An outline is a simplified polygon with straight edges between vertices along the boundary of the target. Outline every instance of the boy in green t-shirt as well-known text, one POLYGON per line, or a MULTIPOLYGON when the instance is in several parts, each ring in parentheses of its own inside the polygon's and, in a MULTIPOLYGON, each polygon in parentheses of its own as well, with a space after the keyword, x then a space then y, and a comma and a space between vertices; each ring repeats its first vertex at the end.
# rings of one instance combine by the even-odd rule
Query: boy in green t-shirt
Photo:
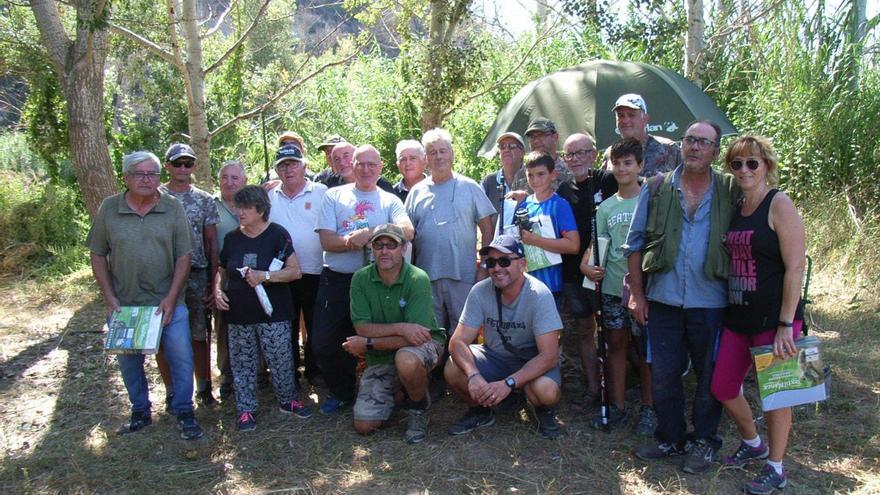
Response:
MULTIPOLYGON (((618 141, 611 146, 610 153, 612 164, 612 172, 618 184, 618 192, 601 203, 596 214, 597 236, 609 238, 609 245, 604 267, 593 265, 592 248, 584 253, 580 268, 587 278, 595 282, 601 280, 602 324, 606 331, 608 349, 606 362, 608 374, 610 407, 609 416, 609 425, 613 426, 627 420, 624 399, 627 359, 632 324, 626 305, 621 299, 622 282, 627 270, 627 260, 622 249, 638 200, 640 190, 639 175, 643 167, 643 152, 641 143, 636 138, 626 138, 618 141)), ((644 359, 639 358, 640 372, 642 384, 642 414, 651 416, 650 371, 644 359)), ((590 423, 594 427, 600 427, 602 417, 597 417, 590 423)))

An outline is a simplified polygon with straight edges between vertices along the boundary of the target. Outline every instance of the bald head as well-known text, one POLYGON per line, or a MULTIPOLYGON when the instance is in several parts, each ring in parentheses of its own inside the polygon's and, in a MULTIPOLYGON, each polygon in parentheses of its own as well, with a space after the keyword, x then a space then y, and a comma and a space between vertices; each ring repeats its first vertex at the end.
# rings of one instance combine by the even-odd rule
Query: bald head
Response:
POLYGON ((362 191, 370 191, 375 190, 377 182, 381 173, 382 165, 381 157, 377 149, 371 145, 367 144, 357 147, 354 153, 354 172, 356 187, 362 191))
POLYGON ((563 145, 564 161, 575 177, 575 180, 580 182, 587 178, 589 173, 593 167, 596 159, 597 153, 594 138, 588 134, 582 133, 577 133, 568 137, 563 145))

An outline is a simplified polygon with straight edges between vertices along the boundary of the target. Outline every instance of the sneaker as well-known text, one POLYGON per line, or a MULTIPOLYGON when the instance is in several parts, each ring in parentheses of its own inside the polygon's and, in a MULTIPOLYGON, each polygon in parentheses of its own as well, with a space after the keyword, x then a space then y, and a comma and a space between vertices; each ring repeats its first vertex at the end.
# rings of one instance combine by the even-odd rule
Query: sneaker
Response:
POLYGON ((709 443, 702 439, 698 439, 692 445, 683 463, 682 470, 687 473, 694 474, 698 474, 707 471, 712 467, 712 463, 717 460, 717 450, 709 443))
POLYGON ((237 429, 240 431, 252 431, 256 429, 257 425, 254 417, 251 412, 242 412, 239 416, 236 422, 237 429))
POLYGON ((534 410, 538 425, 538 432, 544 439, 554 439, 558 438, 562 435, 562 431, 555 417, 555 409, 546 407, 536 407, 534 410))
POLYGON ((428 426, 428 418, 426 410, 414 409, 405 410, 408 416, 407 421, 407 427, 404 435, 404 439, 407 444, 415 444, 423 442, 426 439, 428 426))
POLYGON ((152 423, 150 411, 143 412, 133 411, 131 414, 129 423, 121 427, 117 432, 118 434, 123 435, 139 431, 152 423))
POLYGON ((333 396, 330 396, 322 403, 319 409, 322 414, 329 415, 333 415, 341 411, 350 405, 350 403, 345 401, 341 401, 333 396))
POLYGON ((204 407, 208 407, 216 404, 216 401, 212 394, 212 389, 207 389, 196 393, 196 401, 199 406, 204 407))
POLYGON ((493 425, 495 421, 494 415, 491 409, 477 408, 471 408, 449 428, 448 433, 451 435, 460 435, 468 433, 478 428, 493 425))
POLYGON ((784 474, 778 474, 772 466, 766 463, 760 475, 748 482, 744 486, 746 493, 753 495, 769 495, 778 489, 783 489, 787 484, 787 480, 784 474))
POLYGON ((637 458, 648 461, 677 456, 686 454, 688 452, 682 447, 680 447, 673 443, 662 442, 660 443, 645 445, 636 449, 633 453, 637 458))
POLYGON ((192 412, 184 413, 178 416, 177 420, 178 422, 177 426, 180 431, 180 438, 186 440, 194 440, 200 438, 204 435, 204 432, 197 422, 192 412))
MULTIPOLYGON (((620 424, 626 420, 628 416, 627 411, 619 409, 618 407, 613 404, 609 406, 609 417, 607 426, 609 429, 620 424)), ((606 425, 603 425, 603 420, 601 412, 590 421, 590 426, 594 429, 604 429, 606 425)))
POLYGON ((647 406, 641 406, 639 413, 639 417, 635 429, 636 435, 648 437, 653 436, 657 426, 657 417, 653 407, 647 406))
POLYGON ((723 463, 725 466, 732 467, 742 466, 752 460, 765 459, 769 456, 769 449, 763 441, 762 439, 759 446, 754 448, 743 442, 732 456, 725 457, 723 463))
POLYGON ((294 400, 289 403, 284 403, 279 405, 280 412, 287 414, 292 414, 297 417, 302 419, 306 419, 312 417, 313 411, 300 400, 294 400))

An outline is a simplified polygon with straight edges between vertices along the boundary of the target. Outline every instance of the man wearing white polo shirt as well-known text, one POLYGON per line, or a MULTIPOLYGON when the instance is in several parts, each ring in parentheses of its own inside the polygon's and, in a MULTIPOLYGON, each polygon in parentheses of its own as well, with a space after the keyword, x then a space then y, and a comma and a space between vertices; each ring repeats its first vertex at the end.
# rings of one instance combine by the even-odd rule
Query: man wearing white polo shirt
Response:
POLYGON ((294 145, 281 147, 276 154, 274 166, 282 184, 269 191, 271 206, 269 219, 285 228, 291 236, 294 249, 302 271, 302 278, 290 283, 293 313, 293 350, 295 370, 299 369, 299 319, 301 314, 305 325, 307 336, 304 352, 306 378, 312 383, 320 374, 319 369, 311 350, 311 340, 312 324, 319 279, 323 264, 323 252, 318 233, 314 230, 324 195, 327 189, 325 185, 313 182, 305 176, 305 166, 301 150, 294 145))

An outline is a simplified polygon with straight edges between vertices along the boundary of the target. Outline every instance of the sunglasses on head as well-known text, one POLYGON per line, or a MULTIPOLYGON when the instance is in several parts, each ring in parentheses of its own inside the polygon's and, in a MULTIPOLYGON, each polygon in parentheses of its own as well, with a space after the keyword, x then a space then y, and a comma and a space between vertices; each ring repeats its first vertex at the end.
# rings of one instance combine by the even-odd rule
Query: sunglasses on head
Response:
POLYGON ((483 263, 483 267, 487 269, 493 268, 497 265, 503 268, 506 268, 510 266, 513 260, 519 259, 522 257, 511 257, 503 256, 499 258, 493 258, 489 257, 485 259, 483 263))
POLYGON ((757 170, 761 163, 757 160, 753 159, 744 160, 736 159, 735 160, 731 160, 730 165, 731 169, 735 171, 739 171, 744 165, 748 167, 751 171, 757 170))
POLYGON ((396 241, 392 240, 384 242, 376 241, 372 242, 371 246, 373 251, 380 251, 384 249, 393 250, 398 248, 400 244, 396 241))
POLYGON ((178 168, 184 167, 187 168, 191 168, 195 166, 195 161, 193 160, 177 160, 171 163, 173 167, 178 168))

